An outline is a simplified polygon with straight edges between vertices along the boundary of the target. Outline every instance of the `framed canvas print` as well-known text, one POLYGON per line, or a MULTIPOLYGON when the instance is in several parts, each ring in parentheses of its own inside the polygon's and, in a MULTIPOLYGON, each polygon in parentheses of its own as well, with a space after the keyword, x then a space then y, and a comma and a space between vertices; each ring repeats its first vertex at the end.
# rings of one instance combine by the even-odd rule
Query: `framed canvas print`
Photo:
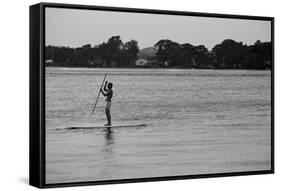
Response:
POLYGON ((232 15, 124 8, 44 3, 30 6, 30 184, 39 188, 167 180, 245 175, 274 173, 274 17, 232 15))

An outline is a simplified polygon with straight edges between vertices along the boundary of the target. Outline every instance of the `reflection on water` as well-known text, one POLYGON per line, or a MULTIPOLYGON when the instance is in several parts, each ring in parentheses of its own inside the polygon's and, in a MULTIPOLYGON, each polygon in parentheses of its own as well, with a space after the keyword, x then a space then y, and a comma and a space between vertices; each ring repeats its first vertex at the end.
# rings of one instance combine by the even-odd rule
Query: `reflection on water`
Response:
POLYGON ((136 178, 230 172, 261 170, 270 170, 271 114, 271 93, 270 71, 208 70, 179 70, 91 69, 47 68, 46 73, 46 183, 136 178), (99 126, 107 121, 104 112, 105 99, 101 96, 94 115, 89 115, 98 92, 104 73, 108 73, 108 80, 114 83, 114 95, 112 102, 112 119, 114 123, 131 124, 147 124, 146 128, 113 128, 105 127, 100 129, 82 130, 56 130, 75 125, 85 126, 90 125, 99 126))
POLYGON ((113 132, 111 128, 112 127, 105 127, 105 133, 106 131, 105 136, 106 145, 110 145, 115 143, 114 142, 113 132))

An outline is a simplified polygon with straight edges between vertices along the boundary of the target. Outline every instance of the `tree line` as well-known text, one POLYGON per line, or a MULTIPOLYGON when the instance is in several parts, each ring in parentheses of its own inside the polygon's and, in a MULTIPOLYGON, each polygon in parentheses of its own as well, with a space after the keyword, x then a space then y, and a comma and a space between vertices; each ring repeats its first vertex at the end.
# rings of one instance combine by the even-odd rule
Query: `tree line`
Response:
MULTIPOLYGON (((188 43, 180 44, 168 39, 164 39, 159 41, 154 45, 155 53, 151 56, 145 59, 149 60, 158 60, 149 66, 151 67, 182 68, 219 69, 271 69, 272 46, 271 42, 262 42, 258 40, 252 45, 246 45, 241 42, 237 42, 231 39, 226 39, 221 43, 214 46, 210 51, 203 45, 195 46, 188 43)), ((133 40, 123 43, 120 36, 113 36, 107 41, 93 47, 89 44, 77 48, 50 46, 45 47, 45 58, 47 66, 84 67, 136 67, 136 61, 140 56, 141 49, 140 51, 137 40, 133 40)))

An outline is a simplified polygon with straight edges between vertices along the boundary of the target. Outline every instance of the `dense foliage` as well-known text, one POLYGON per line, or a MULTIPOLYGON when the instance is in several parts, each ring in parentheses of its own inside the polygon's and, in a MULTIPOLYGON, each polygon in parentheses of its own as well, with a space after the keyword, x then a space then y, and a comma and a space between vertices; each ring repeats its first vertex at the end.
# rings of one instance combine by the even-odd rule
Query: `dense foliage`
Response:
POLYGON ((149 66, 154 67, 181 68, 201 68, 224 69, 271 69, 272 46, 271 42, 260 42, 259 40, 253 45, 248 45, 229 39, 224 40, 223 42, 214 46, 210 51, 203 45, 195 46, 188 43, 180 44, 167 39, 163 39, 159 41, 153 46, 139 51, 138 42, 134 40, 125 43, 124 44, 119 36, 113 36, 107 41, 93 47, 89 44, 76 48, 65 47, 47 46, 45 50, 46 65, 56 66, 77 67, 136 67, 136 60, 139 58, 144 58, 148 60, 153 60, 149 66))

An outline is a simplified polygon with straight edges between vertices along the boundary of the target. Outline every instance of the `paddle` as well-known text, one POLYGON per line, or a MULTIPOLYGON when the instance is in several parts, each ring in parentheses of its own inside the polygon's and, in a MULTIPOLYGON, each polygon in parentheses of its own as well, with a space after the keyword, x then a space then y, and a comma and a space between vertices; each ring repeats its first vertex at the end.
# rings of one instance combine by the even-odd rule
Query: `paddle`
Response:
POLYGON ((94 106, 92 111, 92 115, 94 112, 98 101, 101 91, 100 93, 100 89, 102 89, 104 82, 106 78, 107 74, 105 74, 103 81, 99 90, 99 92, 94 106))

